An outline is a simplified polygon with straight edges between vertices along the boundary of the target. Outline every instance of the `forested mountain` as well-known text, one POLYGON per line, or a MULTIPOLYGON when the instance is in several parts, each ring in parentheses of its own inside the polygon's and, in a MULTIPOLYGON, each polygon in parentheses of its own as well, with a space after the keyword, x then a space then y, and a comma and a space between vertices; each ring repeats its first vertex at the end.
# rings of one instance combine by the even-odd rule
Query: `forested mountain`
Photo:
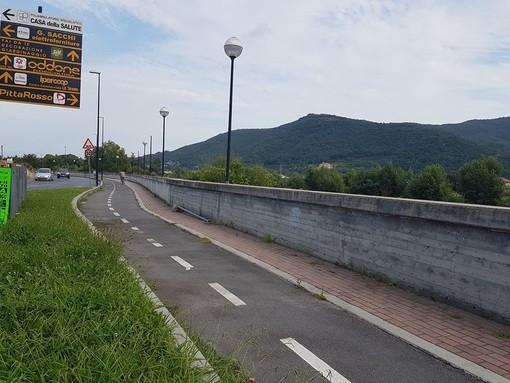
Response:
MULTIPOLYGON (((269 129, 244 129, 232 131, 231 142, 231 156, 241 158, 246 165, 260 165, 275 170, 282 169, 284 173, 303 172, 308 166, 328 162, 339 170, 383 165, 389 161, 395 165, 405 169, 422 170, 427 164, 439 163, 447 170, 455 170, 465 163, 484 155, 493 155, 504 165, 507 176, 510 171, 510 117, 500 118, 492 120, 472 120, 457 124, 429 125, 414 123, 379 123, 329 115, 310 114, 293 122, 269 129)), ((187 168, 209 164, 226 153, 227 134, 224 133, 200 143, 189 145, 165 154, 165 160, 177 163, 180 167, 187 168)))

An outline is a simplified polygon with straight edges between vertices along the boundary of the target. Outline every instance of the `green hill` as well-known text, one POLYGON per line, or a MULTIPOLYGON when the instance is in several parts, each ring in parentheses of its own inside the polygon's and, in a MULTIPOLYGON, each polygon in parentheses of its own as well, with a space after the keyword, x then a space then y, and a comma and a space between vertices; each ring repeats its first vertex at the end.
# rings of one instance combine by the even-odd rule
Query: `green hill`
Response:
MULTIPOLYGON (((329 115, 310 114, 293 122, 269 129, 244 129, 232 131, 231 152, 233 157, 240 157, 247 165, 260 165, 275 170, 282 169, 285 173, 302 172, 310 165, 317 165, 323 162, 331 163, 337 170, 383 165, 390 160, 394 165, 407 169, 421 170, 428 164, 439 163, 448 170, 456 170, 463 164, 484 155, 495 155, 503 164, 508 174, 510 170, 510 117, 488 120, 473 120, 457 124, 429 125, 414 123, 379 123, 329 115)), ((189 145, 165 154, 165 159, 173 162, 184 168, 191 168, 208 164, 226 153, 227 134, 223 133, 200 143, 189 145)))

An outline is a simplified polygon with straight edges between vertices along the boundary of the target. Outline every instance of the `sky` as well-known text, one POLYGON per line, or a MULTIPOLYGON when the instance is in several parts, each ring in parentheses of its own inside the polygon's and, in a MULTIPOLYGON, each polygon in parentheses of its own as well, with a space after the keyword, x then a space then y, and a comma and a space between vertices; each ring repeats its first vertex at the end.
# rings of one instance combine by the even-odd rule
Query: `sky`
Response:
POLYGON ((104 141, 113 140, 129 154, 142 155, 149 152, 152 137, 152 153, 161 152, 163 119, 159 113, 161 107, 167 107, 165 150, 172 150, 209 139, 228 130, 230 71, 231 60, 224 52, 223 45, 228 38, 235 36, 242 42, 243 52, 234 62, 233 130, 249 128, 272 128, 298 119, 310 113, 321 113, 379 122, 455 123, 473 119, 491 119, 510 115, 510 0, 81 0, 0 0, 1 11, 10 8, 35 12, 40 5, 45 15, 83 21, 80 109, 74 109, 0 101, 0 142, 5 157, 28 154, 37 156, 71 154, 84 158, 83 145, 86 139, 96 142, 98 77, 88 71, 101 71, 100 133, 104 131, 104 141))

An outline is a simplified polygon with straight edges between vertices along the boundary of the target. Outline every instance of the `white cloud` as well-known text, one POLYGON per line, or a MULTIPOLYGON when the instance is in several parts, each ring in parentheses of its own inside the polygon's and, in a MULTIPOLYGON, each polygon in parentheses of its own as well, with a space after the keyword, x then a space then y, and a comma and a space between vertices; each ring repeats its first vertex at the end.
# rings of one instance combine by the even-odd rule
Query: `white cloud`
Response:
MULTIPOLYGON (((508 98, 510 91, 510 26, 507 20, 510 4, 507 0, 325 0, 236 1, 177 0, 48 0, 43 3, 45 13, 82 19, 85 26, 81 104, 80 111, 2 102, 0 112, 3 120, 2 143, 7 154, 36 153, 62 153, 65 144, 68 151, 80 155, 82 142, 89 136, 95 140, 97 76, 89 75, 88 70, 102 71, 102 113, 105 117, 106 138, 121 144, 129 153, 143 150, 142 141, 153 135, 155 149, 160 151, 162 122, 158 112, 161 105, 170 108, 166 148, 170 150, 207 139, 227 130, 230 61, 223 52, 223 44, 228 37, 236 36, 244 43, 243 53, 235 62, 233 127, 274 127, 310 113, 329 113, 348 117, 379 121, 413 121, 427 123, 459 122, 470 118, 495 118, 508 114, 508 98)), ((39 2, 22 0, 15 7, 35 11, 39 2)))

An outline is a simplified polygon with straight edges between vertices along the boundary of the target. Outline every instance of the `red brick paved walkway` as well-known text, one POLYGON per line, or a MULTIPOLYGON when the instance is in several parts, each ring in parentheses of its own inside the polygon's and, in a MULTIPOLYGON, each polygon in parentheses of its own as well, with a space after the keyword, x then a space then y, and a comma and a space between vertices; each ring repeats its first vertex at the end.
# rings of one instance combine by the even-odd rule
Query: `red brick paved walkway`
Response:
POLYGON ((226 227, 208 223, 184 213, 174 212, 166 203, 138 184, 127 182, 137 196, 139 202, 144 209, 193 233, 209 238, 215 243, 262 262, 270 268, 279 270, 290 280, 314 291, 323 293, 328 300, 349 310, 389 332, 489 382, 502 383, 510 383, 510 340, 496 334, 510 335, 510 327, 483 318, 465 311, 448 306, 344 269, 306 254, 272 243, 266 243, 259 238, 226 227))

